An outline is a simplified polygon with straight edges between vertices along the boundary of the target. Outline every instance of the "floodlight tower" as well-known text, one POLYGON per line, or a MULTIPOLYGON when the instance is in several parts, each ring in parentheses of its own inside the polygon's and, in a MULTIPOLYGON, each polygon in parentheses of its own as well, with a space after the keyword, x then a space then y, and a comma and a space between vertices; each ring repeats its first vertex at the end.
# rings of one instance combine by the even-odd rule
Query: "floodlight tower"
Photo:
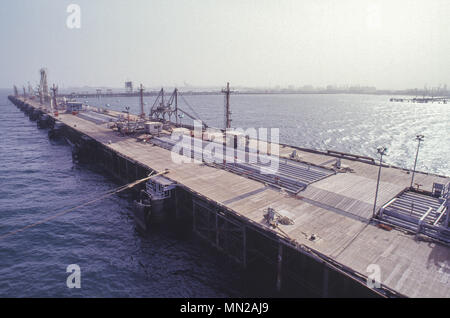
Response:
POLYGON ((385 154, 386 154, 387 150, 387 148, 383 146, 381 146, 377 148, 377 152, 380 156, 379 170, 378 173, 376 189, 374 202, 373 211, 372 217, 375 217, 376 207, 378 193, 380 180, 382 164, 382 159, 385 154))
POLYGON ((418 156, 420 145, 420 144, 424 139, 424 135, 419 134, 419 135, 416 136, 416 140, 418 141, 417 150, 415 160, 412 176, 411 180, 411 184, 410 186, 412 189, 413 185, 414 179, 416 168, 416 167, 418 156))

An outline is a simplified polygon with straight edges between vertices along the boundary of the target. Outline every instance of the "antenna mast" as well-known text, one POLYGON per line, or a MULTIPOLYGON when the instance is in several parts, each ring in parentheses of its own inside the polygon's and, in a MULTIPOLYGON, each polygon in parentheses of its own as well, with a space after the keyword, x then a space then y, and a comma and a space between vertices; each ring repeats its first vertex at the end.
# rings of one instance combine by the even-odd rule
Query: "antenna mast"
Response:
POLYGON ((145 118, 144 108, 143 93, 144 89, 142 84, 140 84, 140 90, 139 88, 140 96, 140 102, 141 112, 140 116, 141 118, 145 118))
POLYGON ((176 87, 174 91, 175 107, 175 123, 178 124, 178 90, 176 87))
POLYGON ((40 104, 42 105, 43 103, 43 99, 42 88, 40 85, 38 89, 40 104))
POLYGON ((55 111, 57 111, 58 110, 57 99, 56 99, 58 87, 53 84, 53 87, 51 89, 53 93, 53 106, 55 111))
POLYGON ((231 128, 231 120, 230 101, 230 93, 231 95, 230 87, 230 83, 227 83, 227 88, 222 89, 222 93, 226 94, 225 95, 225 103, 224 121, 225 129, 230 128, 231 128))
POLYGON ((28 93, 31 99, 32 98, 33 98, 34 93, 33 90, 33 89, 31 85, 29 81, 28 83, 28 93))
POLYGON ((40 71, 40 82, 39 86, 43 96, 44 102, 48 103, 50 99, 49 97, 49 93, 47 81, 47 71, 45 68, 41 68, 40 71))
POLYGON ((225 95, 225 99, 224 106, 225 107, 224 114, 224 123, 225 129, 231 128, 231 119, 230 102, 230 98, 231 90, 230 92, 229 82, 227 82, 227 86, 226 89, 222 89, 222 93, 226 94, 225 95))

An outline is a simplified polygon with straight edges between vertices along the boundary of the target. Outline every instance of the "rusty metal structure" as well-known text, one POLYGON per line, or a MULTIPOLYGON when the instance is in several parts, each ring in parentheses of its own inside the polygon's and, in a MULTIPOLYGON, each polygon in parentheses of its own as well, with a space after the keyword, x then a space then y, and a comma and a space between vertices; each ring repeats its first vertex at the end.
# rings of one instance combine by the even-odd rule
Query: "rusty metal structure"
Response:
POLYGON ((150 109, 150 118, 166 121, 165 120, 171 120, 172 115, 177 116, 178 108, 178 90, 176 87, 173 92, 167 101, 165 101, 165 95, 164 90, 162 87, 155 101, 150 109), (167 115, 167 119, 166 118, 167 115))
POLYGON ((41 96, 41 100, 46 103, 50 102, 50 97, 48 85, 47 80, 47 71, 45 68, 41 68, 40 71, 40 78, 39 91, 41 96))

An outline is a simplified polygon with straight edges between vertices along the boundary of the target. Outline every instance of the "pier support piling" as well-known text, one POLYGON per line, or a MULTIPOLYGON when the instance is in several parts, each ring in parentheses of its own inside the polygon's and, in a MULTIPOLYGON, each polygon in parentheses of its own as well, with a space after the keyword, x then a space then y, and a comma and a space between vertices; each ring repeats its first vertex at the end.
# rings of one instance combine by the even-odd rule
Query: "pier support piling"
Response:
POLYGON ((281 242, 278 243, 278 248, 277 267, 277 271, 276 288, 277 292, 281 292, 282 284, 282 277, 283 257, 283 246, 281 242))
POLYGON ((323 290, 322 297, 327 298, 328 296, 328 288, 329 270, 328 268, 324 263, 323 268, 323 290))

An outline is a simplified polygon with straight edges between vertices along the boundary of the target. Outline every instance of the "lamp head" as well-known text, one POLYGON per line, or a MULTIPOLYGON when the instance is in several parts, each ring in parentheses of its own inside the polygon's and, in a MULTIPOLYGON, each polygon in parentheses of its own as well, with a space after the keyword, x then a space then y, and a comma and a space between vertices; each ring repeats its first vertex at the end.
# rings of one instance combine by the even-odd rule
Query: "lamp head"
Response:
POLYGON ((387 148, 383 146, 379 146, 378 148, 377 146, 377 153, 381 155, 385 155, 387 151, 387 148))

